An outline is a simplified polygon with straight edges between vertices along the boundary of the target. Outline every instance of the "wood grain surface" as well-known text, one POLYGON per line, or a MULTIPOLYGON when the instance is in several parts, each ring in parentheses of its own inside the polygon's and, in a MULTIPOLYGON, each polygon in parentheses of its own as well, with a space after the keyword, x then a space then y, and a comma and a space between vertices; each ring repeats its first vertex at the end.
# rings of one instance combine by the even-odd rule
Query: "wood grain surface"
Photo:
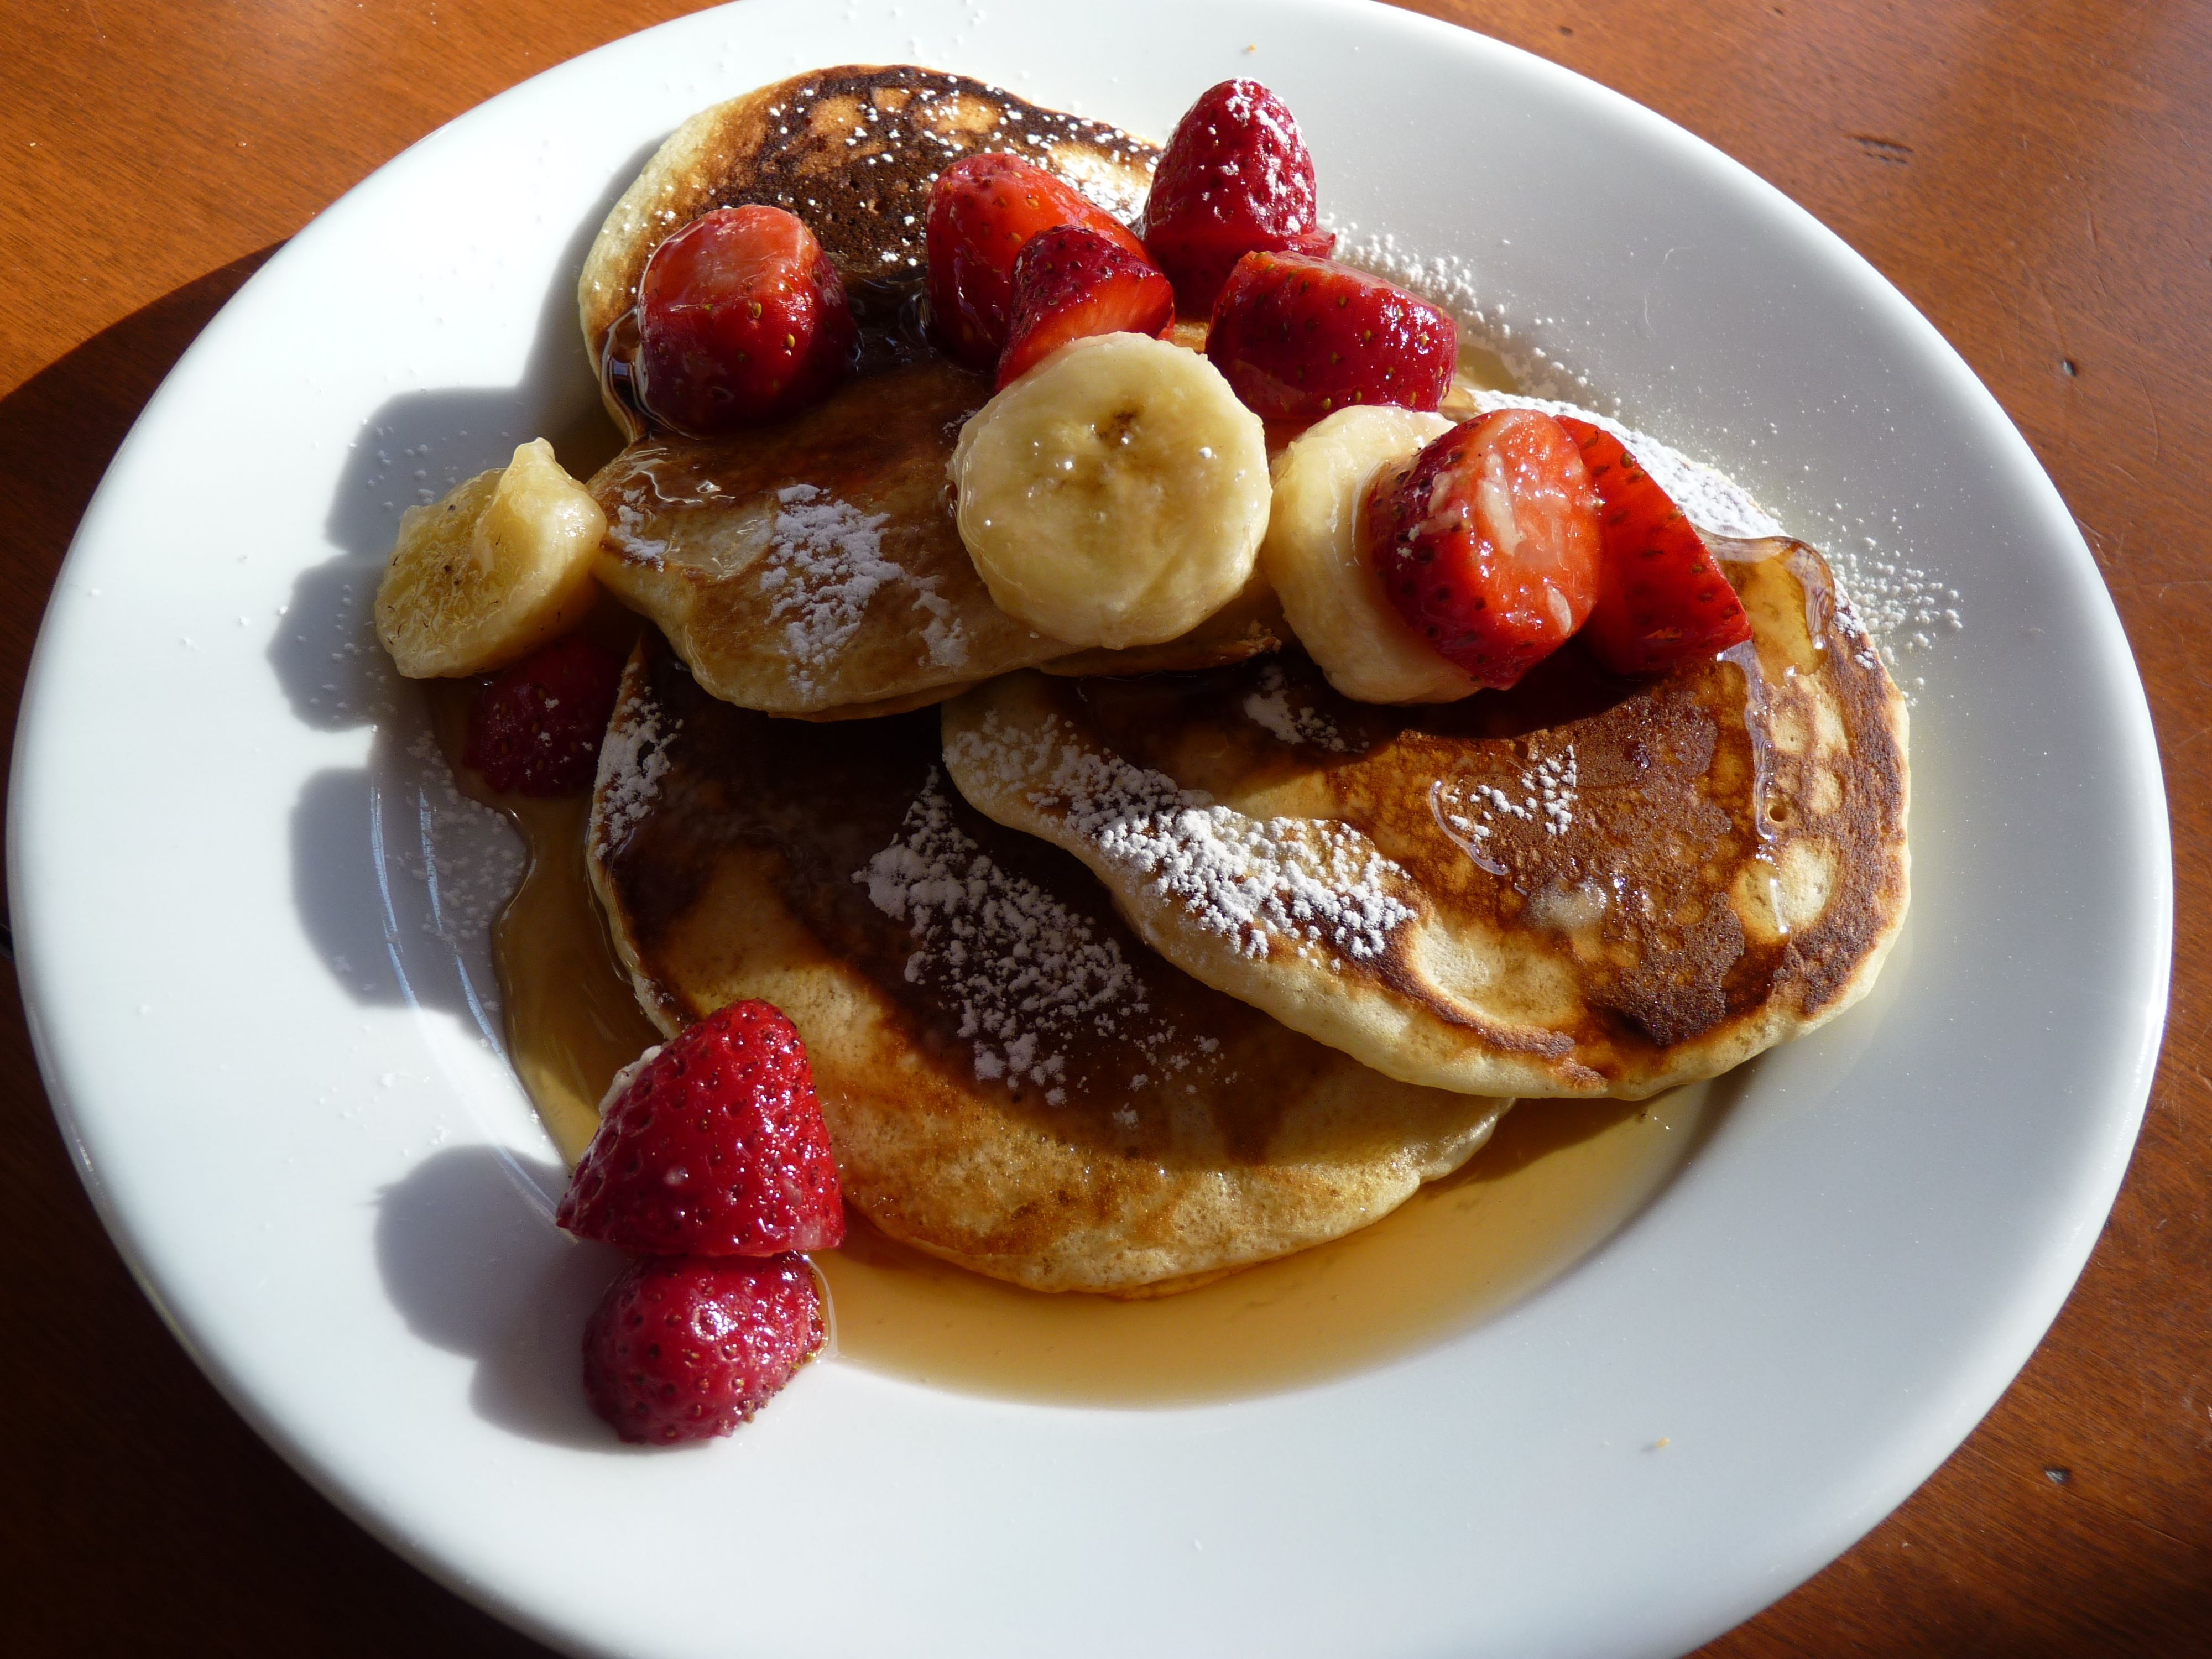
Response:
MULTIPOLYGON (((2173 807, 2179 910, 2172 1006, 2163 1064, 2128 1182, 2078 1289, 2021 1378, 1962 1449, 1896 1513, 1814 1581, 1705 1650, 1715 1659, 1840 1655, 2186 1655, 2212 1652, 2212 1062, 2206 1018, 2212 1003, 2212 518, 2204 465, 2212 391, 2212 5, 2091 0, 1880 0, 1820 7, 1794 0, 1501 0, 1419 8, 1516 43, 1620 89, 1712 142, 1796 198, 1861 251, 1937 324, 2021 427, 2074 510, 2106 575, 2149 687, 2173 807)), ((196 333, 274 247, 381 162, 435 126, 548 64, 692 7, 662 0, 222 0, 167 6, 108 0, 7 0, 0 7, 0 688, 9 726, 45 598, 82 508, 138 410, 196 333)), ((94 1218, 47 1109, 14 997, 0 1023, 5 1081, 0 1190, 11 1268, 0 1308, 0 1648, 21 1654, 525 1654, 541 1651, 387 1554, 290 1472, 224 1404, 138 1293, 94 1218)))

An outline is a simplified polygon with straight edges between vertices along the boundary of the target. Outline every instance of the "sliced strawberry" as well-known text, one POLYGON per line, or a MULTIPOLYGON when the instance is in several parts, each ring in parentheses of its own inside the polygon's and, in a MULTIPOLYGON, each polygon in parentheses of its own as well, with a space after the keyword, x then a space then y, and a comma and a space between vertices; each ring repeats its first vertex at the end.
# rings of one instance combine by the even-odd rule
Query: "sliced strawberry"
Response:
POLYGON ((1584 630, 1590 648, 1606 667, 1622 674, 1655 673, 1694 658, 1708 657, 1751 638, 1750 623, 1738 596, 1697 532, 1666 492, 1644 471, 1618 437, 1591 422, 1562 416, 1559 422, 1576 441, 1601 504, 1602 559, 1598 595, 1584 630))
POLYGON ((813 1273, 801 1256, 784 1255, 765 1258, 649 1257, 635 1263, 613 1282, 586 1324, 583 1343, 585 1392, 592 1409, 629 1443, 669 1443, 728 1435, 781 1389, 823 1343, 823 1322, 813 1273))
POLYGON ((1089 336, 1122 331, 1158 336, 1175 320, 1173 288, 1157 269, 1096 232, 1077 226, 1060 226, 1040 233, 1024 246, 1015 265, 1012 320, 995 382, 1000 389, 1067 342, 1089 336))
POLYGON ((822 397, 850 371, 857 331, 842 281, 812 232, 797 216, 775 207, 757 204, 710 210, 659 245, 647 264, 638 289, 639 392, 649 414, 694 434, 714 433, 789 413, 822 397))
POLYGON ((936 331, 953 356, 981 368, 995 363, 1005 344, 1012 314, 1014 265, 1030 238, 1058 225, 1077 225, 1095 232, 1138 259, 1146 259, 1143 246, 1126 227, 1054 174, 1009 153, 988 152, 966 157, 943 172, 933 189, 926 230, 928 296, 936 331))
POLYGON ((580 793, 592 784, 601 744, 618 690, 623 665, 617 658, 582 639, 570 635, 504 670, 478 693, 470 709, 463 759, 496 791, 544 798, 580 793))
POLYGON ((1206 351, 1246 404, 1267 421, 1311 422, 1350 404, 1382 404, 1425 410, 1438 407, 1457 363, 1456 327, 1450 317, 1417 296, 1354 267, 1294 253, 1255 252, 1240 259, 1215 304, 1206 351))
POLYGON ((1367 551, 1396 611, 1441 654, 1485 686, 1509 688, 1581 627, 1596 599, 1601 560, 1597 499, 1574 442, 1556 420, 1528 410, 1499 410, 1437 437, 1401 472, 1385 471, 1369 489, 1366 519, 1367 551))
POLYGON ((1334 250, 1335 236, 1318 228, 1314 164, 1288 107, 1267 88, 1253 80, 1231 80, 1207 89, 1181 119, 1158 162, 1149 194, 1143 226, 1146 246, 1174 283, 1181 307, 1194 315, 1207 313, 1237 261, 1253 251, 1292 251, 1321 258, 1334 250))
POLYGON ((726 1256, 836 1248, 843 1240, 844 1218, 836 1172, 804 1047, 790 1021, 769 1003, 750 1000, 726 1006, 646 1055, 618 1076, 602 1109, 602 1121, 556 1212, 556 1223, 576 1235, 641 1254, 726 1256))

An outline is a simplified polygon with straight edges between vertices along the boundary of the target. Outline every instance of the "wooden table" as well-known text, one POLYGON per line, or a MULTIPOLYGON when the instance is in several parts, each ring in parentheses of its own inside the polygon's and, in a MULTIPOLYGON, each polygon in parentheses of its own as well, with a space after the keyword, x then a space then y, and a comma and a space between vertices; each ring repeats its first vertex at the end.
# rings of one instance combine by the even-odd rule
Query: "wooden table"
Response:
MULTIPOLYGON (((2151 693, 2173 807, 2181 912, 2165 1062, 2126 1187, 2078 1289, 2021 1378, 1959 1452, 1902 1509, 1814 1581, 1705 1650, 1729 1659, 1828 1654, 2176 1655, 2212 1652, 2212 517, 2204 466, 2212 421, 2212 5, 2063 0, 1815 7, 1801 0, 1501 0, 1426 5, 1614 86, 1712 141, 1797 198, 1874 261, 1956 344, 2021 427, 2074 509, 2117 601, 2151 693)), ((46 592, 82 510, 134 416, 192 337, 276 246, 402 146, 517 80, 619 34, 693 8, 678 0, 318 0, 161 7, 107 0, 7 0, 0 27, 9 94, 0 104, 0 680, 10 719, 46 592)), ((7 1079, 0 1180, 10 1254, 0 1354, 0 1627, 17 1653, 523 1654, 539 1650, 404 1566, 311 1492, 219 1400, 131 1284, 72 1175, 11 997, 0 1030, 7 1079)))

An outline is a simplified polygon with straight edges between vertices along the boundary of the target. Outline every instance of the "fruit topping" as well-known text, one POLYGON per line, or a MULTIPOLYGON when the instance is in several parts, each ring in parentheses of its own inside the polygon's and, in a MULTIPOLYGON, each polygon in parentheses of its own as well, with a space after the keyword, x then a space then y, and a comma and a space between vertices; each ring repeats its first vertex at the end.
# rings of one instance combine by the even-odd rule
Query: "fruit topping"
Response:
POLYGON ((1024 247, 1014 266, 1011 324, 997 369, 996 387, 1002 389, 1060 347, 1076 338, 1121 331, 1158 336, 1175 320, 1175 298, 1171 285, 1158 270, 1107 237, 1080 226, 1065 225, 1042 231, 1024 247))
POLYGON ((1360 531, 1366 488, 1381 471, 1407 464, 1427 444, 1453 428, 1443 416, 1377 405, 1340 410, 1301 434, 1273 462, 1273 501, 1259 561, 1292 632, 1336 691, 1370 703, 1427 703, 1455 701, 1480 690, 1478 684, 1435 651, 1400 617, 1363 545, 1360 531))
POLYGON ((635 1443, 672 1443, 728 1435, 785 1385, 823 1342, 823 1322, 813 1272, 800 1256, 786 1254, 761 1259, 662 1256, 636 1261, 612 1283, 586 1323, 583 1343, 585 1392, 592 1411, 635 1443))
POLYGON ((493 790, 538 797, 578 793, 592 784, 601 744, 618 690, 623 665, 617 657, 585 640, 571 635, 505 670, 480 691, 469 710, 464 763, 482 774, 493 790))
POLYGON ((804 1046, 791 1023, 769 1003, 750 1000, 732 1003, 619 1073, 602 1108, 601 1123, 560 1204, 555 1220, 575 1235, 641 1254, 731 1256, 836 1248, 844 1237, 844 1218, 837 1176, 804 1046))
POLYGON ((597 600, 591 562, 607 526, 604 514, 587 490, 562 468, 543 439, 517 447, 507 467, 478 474, 434 504, 407 508, 375 602, 377 635, 402 674, 412 678, 465 676, 501 667, 572 629, 597 600))
POLYGON ((1212 367, 1194 351, 1137 333, 1114 333, 1075 341, 996 394, 963 428, 951 463, 958 529, 975 568, 999 607, 1035 629, 1074 646, 1122 647, 1175 640, 1236 596, 1249 577, 1269 514, 1270 485, 1263 428, 1212 367))
POLYGON ((713 434, 792 412, 823 396, 851 371, 857 331, 842 280, 813 233, 796 216, 776 207, 754 204, 711 210, 685 226, 655 248, 639 284, 639 393, 647 411, 658 420, 696 434, 713 434))
POLYGON ((1623 675, 1656 672, 1697 657, 1708 657, 1751 638, 1751 624, 1738 596, 1699 536, 1669 496, 1639 465, 1619 438, 1591 422, 1562 416, 1559 422, 1577 443, 1601 504, 1601 557, 1597 596, 1586 623, 1585 638, 1591 651, 1606 667, 1623 675))
POLYGON ((926 229, 928 299, 937 333, 954 356, 978 368, 995 364, 1006 342, 1012 312, 1014 266, 1030 239, 1056 226, 1076 225, 1094 232, 1149 264, 1143 246, 1126 227, 1055 175, 1009 153, 988 152, 966 157, 943 171, 933 189, 926 229))
POLYGON ((1172 280, 1182 308, 1195 314, 1206 313, 1238 259, 1254 251, 1285 251, 1323 257, 1334 248, 1335 236, 1317 226, 1316 174, 1310 156, 1288 107, 1266 87, 1250 80, 1231 80, 1205 91, 1178 123, 1155 169, 1142 228, 1152 257, 1172 280))
POLYGON ((1294 253, 1255 252, 1238 260, 1214 307, 1206 350, 1246 404, 1268 421, 1307 422, 1352 404, 1388 404, 1424 411, 1437 409, 1449 387, 1457 361, 1457 330, 1451 318, 1421 299, 1364 271, 1330 261, 1294 253))
POLYGON ((1601 561, 1598 501, 1576 444, 1558 422, 1534 410, 1498 410, 1434 440, 1404 470, 1385 470, 1369 489, 1367 550, 1399 615, 1437 652, 1485 687, 1509 688, 1581 627, 1596 599, 1601 561))

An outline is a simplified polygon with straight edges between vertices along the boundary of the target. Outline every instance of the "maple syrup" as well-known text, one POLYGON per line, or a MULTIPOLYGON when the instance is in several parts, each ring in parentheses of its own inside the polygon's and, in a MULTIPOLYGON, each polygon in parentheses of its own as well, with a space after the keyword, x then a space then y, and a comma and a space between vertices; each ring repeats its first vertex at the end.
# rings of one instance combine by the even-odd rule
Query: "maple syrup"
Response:
MULTIPOLYGON (((957 1268, 894 1242, 851 1211, 847 1245, 813 1258, 830 1297, 834 1351, 840 1360, 957 1391, 1061 1403, 1158 1405, 1259 1395, 1367 1369, 1451 1336, 1528 1295, 1601 1243, 1663 1187, 1717 1115, 1713 1085, 1698 1085, 1641 1103, 1544 1099, 1516 1106, 1465 1169, 1423 1189, 1383 1221, 1344 1238, 1176 1295, 1140 1299, 1034 1292, 957 1268)), ((532 800, 492 793, 459 762, 470 686, 448 683, 431 689, 439 736, 463 791, 508 815, 528 846, 528 870, 494 933, 509 1055, 550 1135, 573 1164, 597 1127, 597 1107, 616 1071, 662 1036, 640 1010, 590 890, 582 849, 588 799, 532 800)))

